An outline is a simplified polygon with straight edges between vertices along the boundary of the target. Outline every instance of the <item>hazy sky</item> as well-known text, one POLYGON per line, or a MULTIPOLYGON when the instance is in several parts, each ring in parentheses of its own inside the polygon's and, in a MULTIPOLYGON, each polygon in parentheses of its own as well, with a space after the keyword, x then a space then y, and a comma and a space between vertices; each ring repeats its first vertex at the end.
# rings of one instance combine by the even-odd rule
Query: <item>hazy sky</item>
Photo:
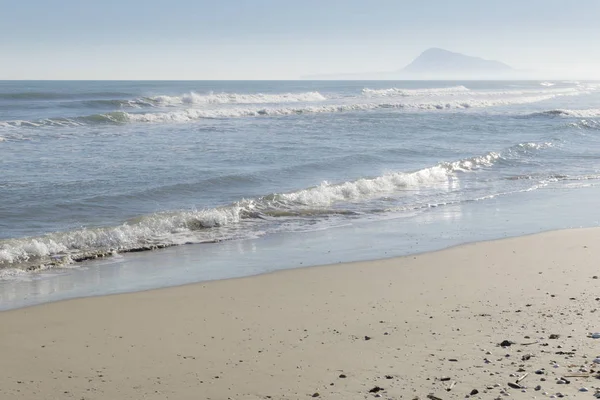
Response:
POLYGON ((600 77, 600 0, 429 0, 425 1, 379 0, 212 0, 0 0, 0 79, 294 79, 307 74, 398 70, 427 48, 435 47, 501 61, 520 69, 531 69, 600 77))

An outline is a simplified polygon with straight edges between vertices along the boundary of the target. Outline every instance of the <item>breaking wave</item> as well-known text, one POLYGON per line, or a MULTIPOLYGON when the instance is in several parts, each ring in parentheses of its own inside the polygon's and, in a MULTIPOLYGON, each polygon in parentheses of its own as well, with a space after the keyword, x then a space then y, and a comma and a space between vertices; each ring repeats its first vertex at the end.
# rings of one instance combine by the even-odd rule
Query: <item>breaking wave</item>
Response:
POLYGON ((363 212, 352 211, 351 204, 359 203, 388 196, 408 188, 433 188, 446 187, 449 181, 458 179, 460 174, 492 167, 499 162, 511 158, 517 153, 550 147, 551 143, 523 143, 506 149, 501 152, 490 152, 480 156, 442 163, 412 172, 390 172, 379 176, 338 183, 323 182, 316 186, 286 193, 275 193, 252 199, 244 199, 225 206, 200 210, 186 210, 156 213, 132 219, 118 226, 80 229, 64 232, 56 232, 42 236, 0 240, 0 270, 16 269, 23 270, 37 270, 67 265, 71 263, 99 257, 105 257, 116 253, 148 250, 189 243, 202 243, 256 236, 266 233, 265 224, 275 224, 289 222, 289 218, 302 219, 310 223, 316 218, 327 218, 337 215, 359 215, 363 212))
POLYGON ((130 113, 123 111, 69 118, 49 118, 36 121, 26 121, 20 120, 0 122, 0 128, 70 127, 87 125, 110 124, 143 123, 183 123, 202 119, 277 116, 323 113, 353 112, 383 109, 399 109, 421 111, 481 108, 532 103, 552 99, 553 95, 507 98, 485 99, 473 99, 450 101, 398 102, 353 103, 335 104, 303 105, 295 107, 255 107, 196 108, 179 109, 172 111, 164 111, 148 113, 130 113))
POLYGON ((531 117, 546 116, 570 117, 583 118, 589 118, 600 117, 600 109, 583 109, 579 110, 561 109, 555 109, 529 114, 527 115, 531 117))
POLYGON ((550 89, 538 89, 487 91, 477 91, 471 90, 463 86, 444 88, 420 89, 388 88, 386 89, 370 89, 366 88, 362 90, 362 94, 367 97, 415 97, 419 96, 438 97, 458 96, 465 95, 477 97, 506 96, 521 96, 544 95, 560 96, 571 95, 577 95, 587 93, 592 88, 582 88, 574 87, 550 89))
POLYGON ((265 104, 306 102, 323 101, 327 99, 320 92, 313 92, 274 94, 262 94, 264 93, 252 94, 222 93, 199 94, 192 92, 179 96, 166 96, 164 95, 144 98, 137 100, 144 105, 148 103, 157 106, 169 106, 191 104, 265 104))
POLYGON ((407 97, 414 96, 444 96, 465 94, 463 93, 472 91, 464 86, 453 86, 455 87, 437 88, 411 89, 398 88, 378 89, 372 89, 366 88, 362 90, 362 93, 367 96, 374 97, 397 96, 403 96, 407 97))
POLYGON ((575 122, 574 122, 567 124, 571 127, 579 129, 581 129, 600 130, 600 121, 591 119, 586 119, 575 122))

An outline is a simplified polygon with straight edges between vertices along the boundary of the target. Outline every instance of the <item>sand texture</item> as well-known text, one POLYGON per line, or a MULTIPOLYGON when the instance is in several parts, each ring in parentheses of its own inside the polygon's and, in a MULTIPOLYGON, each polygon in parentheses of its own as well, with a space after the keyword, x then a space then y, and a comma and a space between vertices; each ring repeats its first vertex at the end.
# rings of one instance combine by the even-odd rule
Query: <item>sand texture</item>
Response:
POLYGON ((386 260, 291 270, 253 277, 205 283, 130 294, 72 300, 0 313, 0 399, 310 399, 403 399, 512 398, 593 398, 600 383, 594 358, 600 357, 600 341, 589 334, 600 331, 600 228, 554 232, 500 241, 472 244, 432 253, 386 260))

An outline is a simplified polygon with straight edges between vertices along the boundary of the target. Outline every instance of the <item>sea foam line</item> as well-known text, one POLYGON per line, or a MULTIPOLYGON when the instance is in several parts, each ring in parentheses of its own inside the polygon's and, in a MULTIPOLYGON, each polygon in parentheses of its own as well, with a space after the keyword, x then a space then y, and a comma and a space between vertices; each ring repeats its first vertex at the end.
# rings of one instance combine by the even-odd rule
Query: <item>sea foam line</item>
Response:
POLYGON ((277 116, 282 116, 308 114, 349 112, 366 111, 382 109, 399 109, 419 111, 456 110, 475 108, 482 108, 532 103, 553 99, 555 95, 548 94, 535 96, 507 98, 470 99, 451 101, 393 102, 353 103, 307 105, 292 107, 227 107, 206 109, 202 108, 193 108, 146 113, 130 113, 123 111, 118 111, 102 114, 95 114, 83 117, 65 118, 52 118, 35 121, 0 121, 0 128, 75 127, 85 125, 138 123, 181 123, 204 119, 277 116))
POLYGON ((370 97, 401 96, 409 97, 412 96, 437 96, 460 95, 467 93, 465 92, 471 93, 470 89, 469 89, 464 86, 452 86, 454 87, 436 88, 408 89, 404 88, 371 89, 367 88, 362 89, 362 94, 370 97))
POLYGON ((600 109, 574 109, 576 110, 568 109, 555 109, 532 113, 527 115, 532 117, 541 116, 549 116, 568 117, 585 118, 589 118, 600 117, 600 109))
POLYGON ((316 90, 311 92, 293 93, 269 94, 260 93, 254 94, 220 93, 199 94, 195 92, 191 92, 180 96, 172 96, 162 95, 143 98, 139 100, 141 104, 152 104, 158 106, 167 106, 191 104, 244 104, 287 103, 310 102, 324 101, 328 99, 316 90))
POLYGON ((63 232, 50 233, 42 236, 10 239, 0 241, 0 269, 13 268, 36 270, 66 265, 87 259, 105 256, 120 252, 146 250, 192 242, 218 241, 255 235, 260 231, 247 224, 239 224, 243 219, 257 223, 271 223, 281 217, 291 216, 311 218, 349 213, 335 205, 362 202, 409 188, 436 187, 458 178, 458 174, 491 167, 504 157, 501 155, 544 148, 550 144, 525 143, 506 149, 502 153, 490 152, 483 155, 440 164, 412 172, 392 172, 371 178, 365 178, 335 184, 324 182, 316 186, 287 193, 276 193, 252 199, 244 199, 229 205, 210 209, 163 212, 138 217, 117 226, 97 228, 86 228, 63 232))
POLYGON ((589 93, 590 89, 573 87, 567 88, 545 89, 506 90, 498 91, 479 91, 471 90, 463 86, 456 86, 458 87, 423 89, 406 89, 402 88, 372 89, 366 88, 362 90, 363 96, 368 97, 437 97, 460 96, 480 97, 503 96, 521 96, 544 95, 554 95, 558 96, 577 95, 589 93))

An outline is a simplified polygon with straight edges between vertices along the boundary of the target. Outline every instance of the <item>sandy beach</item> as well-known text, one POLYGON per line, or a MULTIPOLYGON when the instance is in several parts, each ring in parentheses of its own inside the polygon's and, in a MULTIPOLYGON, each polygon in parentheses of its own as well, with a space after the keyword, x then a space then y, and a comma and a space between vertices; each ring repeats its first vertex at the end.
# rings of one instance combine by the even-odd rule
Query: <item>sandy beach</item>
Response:
POLYGON ((437 252, 400 258, 284 271, 247 278, 211 282, 129 294, 71 300, 0 313, 0 399, 304 399, 309 398, 340 399, 396 399, 519 398, 571 397, 592 399, 600 385, 597 371, 600 367, 600 340, 592 334, 600 331, 600 228, 552 232, 491 242, 470 244, 437 252))

